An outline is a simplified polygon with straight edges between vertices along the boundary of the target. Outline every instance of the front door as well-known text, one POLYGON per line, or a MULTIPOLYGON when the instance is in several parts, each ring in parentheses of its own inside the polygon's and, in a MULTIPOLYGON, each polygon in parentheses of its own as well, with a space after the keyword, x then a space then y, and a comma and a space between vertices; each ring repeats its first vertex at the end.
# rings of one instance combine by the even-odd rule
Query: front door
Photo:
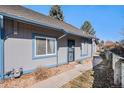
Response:
POLYGON ((75 55, 75 40, 68 40, 68 61, 70 62, 74 61, 75 55))

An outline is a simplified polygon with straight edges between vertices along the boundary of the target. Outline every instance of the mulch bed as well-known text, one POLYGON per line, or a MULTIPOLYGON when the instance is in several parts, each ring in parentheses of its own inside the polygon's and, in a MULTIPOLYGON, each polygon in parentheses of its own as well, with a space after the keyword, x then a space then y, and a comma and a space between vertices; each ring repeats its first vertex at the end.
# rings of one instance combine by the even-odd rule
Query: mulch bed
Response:
MULTIPOLYGON (((36 80, 36 76, 35 75, 37 74, 33 74, 36 72, 33 73, 24 75, 19 78, 9 79, 5 80, 4 83, 0 84, 0 87, 3 88, 24 88, 29 87, 38 82, 40 80, 36 80)), ((68 64, 59 66, 59 67, 50 68, 48 69, 47 67, 47 72, 49 72, 48 75, 49 73, 48 77, 42 78, 41 77, 40 81, 43 80, 44 80, 50 77, 61 73, 69 70, 74 68, 76 64, 77 65, 79 63, 76 62, 75 62, 68 64)))

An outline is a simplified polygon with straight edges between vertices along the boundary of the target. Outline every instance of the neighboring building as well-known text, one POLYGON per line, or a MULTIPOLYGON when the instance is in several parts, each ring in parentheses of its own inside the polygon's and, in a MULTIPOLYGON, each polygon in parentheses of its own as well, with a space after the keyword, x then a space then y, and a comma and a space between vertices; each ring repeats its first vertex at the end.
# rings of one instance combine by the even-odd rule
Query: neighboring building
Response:
POLYGON ((104 48, 108 48, 111 49, 115 48, 115 44, 116 45, 114 42, 110 41, 106 41, 104 45, 104 48))
POLYGON ((95 37, 88 35, 90 36, 83 35, 83 31, 71 25, 64 22, 60 21, 31 10, 26 8, 22 6, 0 6, 0 76, 1 80, 2 78, 7 75, 5 74, 15 69, 23 68, 24 74, 27 73, 31 72, 39 66, 50 67, 52 67, 64 64, 78 60, 86 59, 87 58, 91 58, 96 50, 96 45, 93 39, 97 39, 95 37))

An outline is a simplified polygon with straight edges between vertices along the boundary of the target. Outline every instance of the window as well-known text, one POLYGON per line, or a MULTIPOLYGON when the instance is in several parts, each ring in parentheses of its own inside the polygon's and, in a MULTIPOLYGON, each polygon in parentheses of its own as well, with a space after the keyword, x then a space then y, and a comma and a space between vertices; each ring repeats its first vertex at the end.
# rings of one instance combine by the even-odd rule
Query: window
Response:
POLYGON ((48 54, 56 53, 55 52, 55 40, 52 40, 48 39, 47 42, 48 49, 46 50, 48 50, 48 54))
POLYGON ((56 55, 56 39, 54 38, 43 37, 39 36, 35 36, 35 56, 43 56, 52 55, 56 55))
POLYGON ((86 41, 82 43, 81 46, 82 51, 82 55, 87 55, 88 53, 88 43, 86 41))
POLYGON ((46 53, 46 39, 42 38, 36 38, 36 55, 45 55, 46 53))

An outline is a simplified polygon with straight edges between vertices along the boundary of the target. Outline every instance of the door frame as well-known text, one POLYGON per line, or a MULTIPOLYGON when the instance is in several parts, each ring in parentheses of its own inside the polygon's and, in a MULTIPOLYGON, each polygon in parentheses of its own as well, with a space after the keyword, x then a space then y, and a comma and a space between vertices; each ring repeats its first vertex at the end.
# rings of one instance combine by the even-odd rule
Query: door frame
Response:
POLYGON ((73 39, 68 39, 67 42, 68 48, 67 52, 68 56, 67 54, 68 63, 71 62, 73 62, 75 59, 75 40, 73 39), (74 46, 73 57, 73 61, 69 61, 69 41, 74 41, 74 46))

